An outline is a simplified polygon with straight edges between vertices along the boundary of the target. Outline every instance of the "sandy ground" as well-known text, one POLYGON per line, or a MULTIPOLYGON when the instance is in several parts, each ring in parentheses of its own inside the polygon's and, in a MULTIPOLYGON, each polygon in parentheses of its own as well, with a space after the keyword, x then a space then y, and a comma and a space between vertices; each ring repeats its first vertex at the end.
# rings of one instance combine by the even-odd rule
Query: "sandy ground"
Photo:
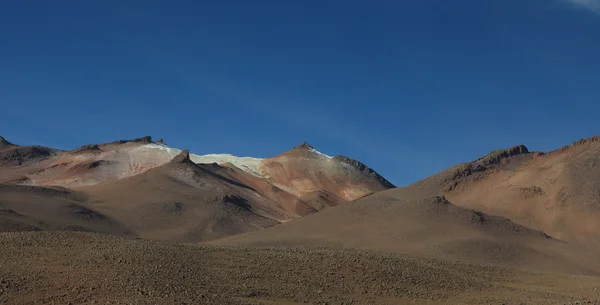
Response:
POLYGON ((301 249, 292 247, 262 248, 185 245, 88 233, 64 232, 0 233, 0 302, 7 304, 302 304, 306 303, 317 304, 600 304, 600 277, 523 271, 514 269, 421 258, 411 256, 378 252, 324 248, 301 249))

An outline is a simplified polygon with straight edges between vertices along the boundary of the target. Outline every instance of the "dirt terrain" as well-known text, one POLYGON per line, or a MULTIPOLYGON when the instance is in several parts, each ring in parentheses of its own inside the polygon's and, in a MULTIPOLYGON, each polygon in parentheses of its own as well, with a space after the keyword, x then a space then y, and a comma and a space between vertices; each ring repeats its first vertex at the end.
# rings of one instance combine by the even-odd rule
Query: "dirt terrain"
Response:
POLYGON ((450 260, 542 271, 553 270, 559 272, 583 274, 600 274, 600 264, 596 261, 600 252, 589 249, 583 252, 584 246, 577 246, 554 239, 541 232, 526 228, 501 217, 492 216, 476 211, 458 207, 439 197, 413 201, 375 195, 348 204, 258 232, 229 237, 211 242, 218 245, 239 245, 255 247, 290 246, 316 247, 321 246, 348 249, 360 249, 399 253, 437 259, 441 258, 450 260))
POLYGON ((367 166, 348 157, 324 155, 305 143, 283 154, 267 159, 221 155, 200 156, 171 148, 145 137, 63 151, 40 147, 21 147, 0 138, 0 289, 0 302, 11 304, 182 304, 600 304, 600 247, 599 182, 600 138, 585 139, 549 153, 531 152, 523 145, 493 152, 474 161, 460 164, 406 187, 396 188, 367 166))
POLYGON ((251 248, 186 245, 86 233, 48 232, 28 232, 24 233, 0 233, 0 301, 9 304, 585 304, 600 304, 600 278, 593 276, 560 274, 551 272, 536 272, 378 252, 327 248, 309 249, 284 247, 255 249, 251 248))

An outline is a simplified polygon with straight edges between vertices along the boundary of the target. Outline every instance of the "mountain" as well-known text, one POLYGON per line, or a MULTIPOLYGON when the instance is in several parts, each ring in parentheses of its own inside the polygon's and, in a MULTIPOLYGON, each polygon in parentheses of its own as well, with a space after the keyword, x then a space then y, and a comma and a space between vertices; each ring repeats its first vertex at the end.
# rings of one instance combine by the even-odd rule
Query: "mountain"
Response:
POLYGON ((363 163, 344 156, 327 156, 305 142, 271 158, 238 157, 226 154, 195 155, 147 138, 88 145, 69 151, 34 146, 24 147, 2 140, 0 169, 0 248, 5 249, 0 270, 0 300, 8 303, 116 301, 163 303, 233 304, 301 302, 380 304, 514 304, 518 303, 547 304, 549 299, 561 303, 599 303, 600 272, 597 218, 600 138, 585 139, 549 153, 531 152, 523 145, 496 151, 475 160, 452 167, 414 184, 398 189, 363 163), (46 292, 41 301, 38 289, 41 282, 46 292), (38 232, 34 231, 82 231, 86 232, 38 232), (199 243, 203 245, 185 245, 173 243, 199 243))
MULTIPOLYGON (((0 185, 28 187, 32 190, 61 188, 79 194, 80 199, 77 203, 126 227, 128 233, 144 237, 190 242, 203 241, 258 230, 295 219, 390 188, 394 186, 367 166, 355 160, 341 156, 330 157, 319 152, 311 146, 304 143, 280 155, 270 158, 237 157, 227 154, 193 155, 188 152, 169 147, 161 140, 154 142, 150 136, 137 139, 87 145, 68 151, 36 146, 26 147, 15 145, 2 138, 0 172, 0 185)), ((0 200, 15 204, 16 197, 0 188, 0 200)), ((105 228, 96 228, 93 232, 104 232, 113 225, 107 222, 105 228)), ((44 204, 32 199, 29 204, 33 206, 44 204)), ((66 226, 74 222, 70 218, 64 218, 66 226)), ((33 216, 23 210, 23 217, 33 216)), ((25 227, 42 230, 48 227, 25 227)), ((30 198, 27 191, 23 198, 30 198)))
POLYGON ((434 259, 447 259, 487 265, 491 264, 506 267, 563 272, 590 273, 600 273, 600 265, 595 262, 594 256, 573 250, 571 245, 555 239, 543 233, 517 224, 503 217, 493 216, 474 210, 458 207, 442 197, 433 197, 416 200, 409 200, 390 196, 386 191, 359 200, 262 231, 229 237, 211 242, 216 245, 233 245, 249 247, 318 247, 371 250, 397 253, 434 259))
POLYGON ((440 194, 458 206, 482 211, 489 214, 502 216, 527 227, 542 231, 557 239, 585 244, 600 244, 600 137, 593 137, 573 142, 572 144, 547 153, 531 152, 523 145, 496 151, 476 160, 454 166, 406 187, 385 191, 381 195, 412 199, 418 199, 440 194))
POLYGON ((283 203, 282 208, 291 213, 303 216, 322 210, 328 207, 339 205, 395 186, 363 164, 355 160, 342 156, 332 157, 319 152, 307 143, 303 143, 287 152, 271 158, 263 159, 257 159, 256 167, 243 173, 237 170, 250 166, 244 165, 240 166, 232 163, 225 163, 226 167, 234 169, 230 174, 232 178, 242 181, 259 190, 264 196, 283 203))
POLYGON ((554 270, 558 272, 600 272, 600 267, 593 258, 598 252, 600 236, 600 136, 578 141, 549 153, 533 152, 523 145, 495 151, 475 160, 454 166, 409 186, 385 190, 359 199, 353 202, 262 231, 230 237, 212 242, 218 245, 335 247, 377 250, 427 257, 541 270, 554 270))
POLYGON ((289 216, 276 208, 274 203, 263 197, 247 186, 214 173, 220 165, 196 164, 189 159, 189 153, 185 150, 168 163, 149 170, 141 174, 112 182, 80 188, 79 190, 89 196, 88 206, 123 223, 138 236, 149 238, 188 242, 198 242, 262 229, 279 223, 277 219, 283 219, 289 216))

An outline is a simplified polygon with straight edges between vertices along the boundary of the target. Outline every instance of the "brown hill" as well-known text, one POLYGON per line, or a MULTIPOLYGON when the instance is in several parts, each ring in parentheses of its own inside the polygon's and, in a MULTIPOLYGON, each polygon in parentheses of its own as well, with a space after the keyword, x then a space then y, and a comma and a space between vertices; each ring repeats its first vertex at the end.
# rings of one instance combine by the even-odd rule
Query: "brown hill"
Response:
POLYGON ((83 231, 122 235, 127 235, 128 231, 124 226, 103 214, 85 207, 85 195, 61 188, 38 187, 30 186, 4 185, 0 184, 0 231, 62 230, 83 231))
POLYGON ((117 141, 105 144, 95 144, 85 145, 71 151, 62 151, 37 146, 27 147, 14 146, 0 152, 0 159, 11 160, 13 162, 2 162, 0 166, 4 175, 0 176, 0 183, 13 183, 46 186, 53 185, 67 187, 73 187, 89 185, 114 181, 126 177, 130 177, 166 163, 177 154, 158 150, 146 149, 145 145, 152 143, 150 137, 144 137, 138 139, 117 141))
POLYGON ((564 272, 593 273, 600 273, 600 265, 595 262, 591 264, 582 263, 592 261, 588 254, 572 250, 570 245, 552 238, 541 232, 524 227, 501 217, 487 215, 477 211, 458 207, 439 197, 410 201, 391 196, 385 192, 365 198, 259 232, 235 236, 212 242, 221 245, 266 246, 323 246, 340 248, 365 249, 399 253, 439 259, 446 259, 540 270, 552 270, 564 272))
POLYGON ((318 211, 330 206, 334 206, 394 187, 391 183, 363 164, 358 161, 342 156, 331 157, 319 152, 307 143, 304 143, 281 155, 266 159, 262 163, 260 169, 261 175, 277 188, 293 195, 311 209, 318 211))
MULTIPOLYGON (((394 186, 360 162, 341 156, 329 157, 304 144, 276 157, 265 159, 236 157, 231 155, 194 155, 153 142, 149 136, 137 139, 116 141, 104 144, 89 144, 70 151, 63 151, 37 147, 19 147, 3 139, 0 154, 8 161, 0 164, 0 183, 52 187, 60 186, 75 190, 86 198, 81 204, 110 217, 127 227, 132 233, 143 237, 184 241, 202 241, 257 230, 304 216, 394 186)), ((23 200, 32 200, 31 196, 23 196, 23 200)), ((28 212, 19 217, 31 217, 28 212)))
POLYGON ((410 186, 397 189, 364 164, 343 156, 327 157, 306 143, 278 156, 269 159, 241 158, 228 155, 194 156, 142 138, 138 141, 121 141, 100 145, 89 145, 35 162, 1 167, 1 172, 13 172, 49 161, 69 163, 61 169, 46 168, 13 183, 67 183, 71 188, 0 185, 0 231, 48 230, 77 230, 187 242, 207 242, 198 246, 70 232, 0 233, 0 302, 15 304, 113 302, 167 304, 187 302, 198 304, 291 304, 302 302, 380 304, 547 304, 549 299, 558 303, 599 302, 600 268, 597 246, 576 244, 578 231, 585 240, 594 240, 596 163, 600 141, 589 139, 548 154, 532 153, 524 146, 494 152, 472 162, 458 165, 410 186))
POLYGON ((579 141, 549 153, 529 152, 524 145, 493 152, 475 161, 457 165, 407 187, 386 191, 384 195, 410 199, 423 198, 434 195, 443 195, 458 206, 480 210, 487 213, 505 217, 525 226, 543 231, 556 238, 567 241, 600 244, 600 166, 600 136, 579 141))
POLYGON ((194 164, 189 158, 189 153, 185 151, 166 164, 155 168, 138 175, 113 182, 84 187, 77 189, 89 197, 87 202, 88 206, 123 223, 133 232, 141 237, 189 242, 207 240, 258 230, 277 224, 277 220, 291 217, 276 208, 276 204, 261 196, 248 186, 215 173, 215 169, 221 167, 217 165, 194 164))
MULTIPOLYGON (((365 165, 357 161, 343 156, 329 157, 317 151, 311 146, 305 143, 285 153, 275 157, 264 159, 226 155, 191 155, 189 159, 198 164, 209 164, 216 163, 222 166, 211 168, 222 176, 250 187, 258 194, 251 195, 261 197, 271 204, 274 210, 283 210, 283 215, 279 219, 274 213, 270 217, 282 221, 304 216, 332 206, 338 205, 394 186, 365 165)), ((4 183, 75 188, 107 183, 134 176, 165 164, 180 153, 180 150, 167 147, 163 142, 152 142, 151 136, 137 139, 116 141, 104 144, 91 144, 69 151, 61 151, 38 147, 21 147, 13 145, 7 141, 0 153, 7 161, 0 164, 0 183, 4 183)))
POLYGON ((12 143, 0 136, 0 183, 7 182, 22 182, 26 180, 25 174, 30 171, 40 169, 50 165, 55 157, 61 153, 59 150, 40 146, 20 146, 12 143))

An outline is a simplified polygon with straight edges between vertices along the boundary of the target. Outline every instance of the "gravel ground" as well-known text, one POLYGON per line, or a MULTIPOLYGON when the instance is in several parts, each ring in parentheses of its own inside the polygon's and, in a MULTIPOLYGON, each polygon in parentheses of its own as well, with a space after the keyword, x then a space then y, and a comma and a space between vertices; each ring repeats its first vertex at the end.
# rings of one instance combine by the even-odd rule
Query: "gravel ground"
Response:
POLYGON ((22 232, 24 233, 0 233, 0 302, 6 304, 301 304, 305 303, 318 304, 600 304, 600 279, 596 277, 533 273, 517 270, 413 257, 377 252, 320 248, 258 248, 185 245, 172 243, 77 232, 22 232))

